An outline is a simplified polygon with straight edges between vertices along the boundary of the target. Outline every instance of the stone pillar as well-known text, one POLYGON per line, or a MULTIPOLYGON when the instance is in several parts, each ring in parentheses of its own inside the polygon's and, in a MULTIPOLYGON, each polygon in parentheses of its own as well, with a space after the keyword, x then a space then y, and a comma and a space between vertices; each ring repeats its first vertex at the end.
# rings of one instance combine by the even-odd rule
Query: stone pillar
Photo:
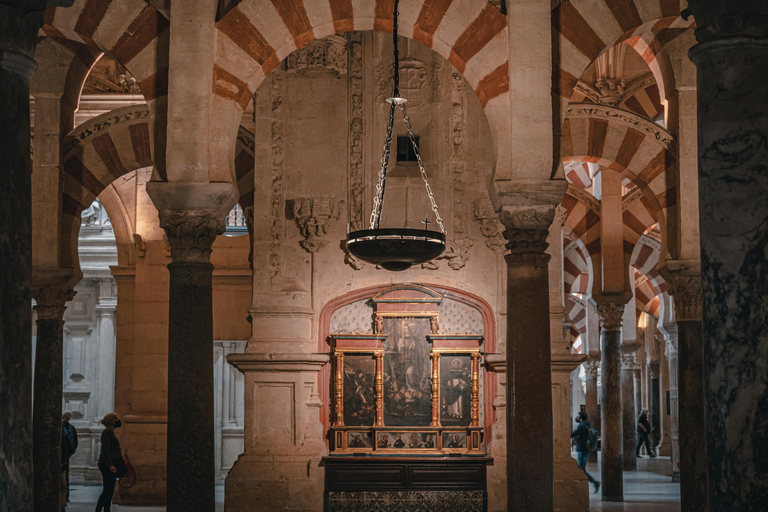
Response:
POLYGON ((708 481, 707 476, 705 420, 704 413, 704 383, 702 370, 703 360, 702 334, 701 279, 695 273, 681 272, 674 272, 670 277, 677 326, 678 348, 678 414, 679 430, 682 434, 679 439, 680 461, 681 509, 684 512, 700 512, 706 510, 708 481))
POLYGON ((99 345, 98 349, 99 359, 99 365, 97 377, 97 384, 98 396, 97 405, 100 416, 114 411, 115 381, 116 343, 115 318, 117 303, 117 285, 114 278, 98 279, 99 289, 98 301, 96 305, 97 323, 99 345))
POLYGON ((635 389, 634 390, 635 382, 636 351, 639 345, 624 344, 622 347, 621 388, 622 400, 622 424, 623 446, 623 470, 637 470, 637 461, 635 453, 637 435, 636 434, 635 389))
POLYGON ((554 217, 555 205, 523 209, 505 207, 500 214, 510 253, 505 256, 507 264, 507 385, 506 389, 507 411, 507 498, 509 512, 551 512, 553 508, 553 427, 548 264, 550 257, 546 252, 548 231, 554 217))
POLYGON ((602 375, 601 398, 601 467, 602 501, 623 501, 623 445, 621 367, 621 328, 624 303, 604 302, 597 305, 601 328, 601 361, 602 375))
POLYGON ((0 501, 6 510, 29 511, 33 506, 32 432, 31 301, 30 285, 31 273, 31 189, 29 79, 38 67, 33 58, 38 29, 42 24, 42 14, 47 2, 17 2, 0 3, 0 82, 2 86, 0 97, 0 160, 3 166, 0 184, 0 261, 4 267, 0 277, 0 372, 3 380, 0 389, 0 468, 0 501))
MULTIPOLYGON (((642 365, 637 363, 633 371, 634 383, 635 398, 634 396, 635 412, 638 417, 639 413, 642 409, 642 374, 641 376, 642 368, 641 370, 642 365)), ((637 362, 637 355, 636 360, 637 362)))
POLYGON ((765 1, 716 2, 694 0, 688 3, 697 23, 696 37, 699 43, 690 50, 689 56, 697 67, 699 188, 702 293, 703 297, 703 366, 705 401, 706 448, 709 510, 762 510, 768 502, 768 468, 765 449, 768 445, 768 416, 765 412, 768 396, 768 272, 766 261, 768 175, 764 172, 768 149, 765 140, 768 135, 768 20, 765 1))
POLYGON ((494 464, 487 467, 487 488, 489 496, 489 511, 507 511, 506 488, 507 483, 506 472, 506 425, 507 421, 506 390, 506 357, 502 354, 487 354, 485 358, 485 363, 497 376, 497 387, 493 403, 496 420, 491 427, 487 444, 489 456, 494 458, 494 464))
POLYGON ((601 429, 600 422, 600 413, 598 401, 598 390, 597 383, 600 366, 600 360, 590 359, 584 363, 585 367, 586 387, 586 412, 593 428, 597 430, 601 429))
POLYGON ((49 282, 42 286, 36 287, 33 294, 36 301, 35 310, 37 314, 37 337, 35 354, 34 393, 32 422, 33 430, 34 505, 35 512, 58 512, 61 471, 61 429, 63 370, 63 316, 66 308, 65 304, 74 297, 74 290, 65 282, 49 282))
POLYGON ((669 367, 670 416, 671 452, 672 482, 680 482, 680 474, 679 463, 680 459, 678 405, 678 337, 677 326, 674 324, 668 324, 663 326, 665 333, 665 339, 666 349, 665 353, 669 367))
POLYGON ((651 432, 650 436, 651 446, 656 450, 661 441, 661 435, 662 431, 660 409, 660 364, 658 360, 653 360, 649 362, 650 394, 650 415, 649 419, 651 426, 651 432))
POLYGON ((217 235, 225 231, 224 216, 214 211, 165 211, 160 214, 161 226, 166 232, 171 249, 169 305, 168 367, 167 481, 167 509, 171 512, 179 512, 192 510, 213 511, 215 507, 214 492, 215 488, 214 389, 213 373, 212 278, 213 266, 210 262, 211 247, 217 235))

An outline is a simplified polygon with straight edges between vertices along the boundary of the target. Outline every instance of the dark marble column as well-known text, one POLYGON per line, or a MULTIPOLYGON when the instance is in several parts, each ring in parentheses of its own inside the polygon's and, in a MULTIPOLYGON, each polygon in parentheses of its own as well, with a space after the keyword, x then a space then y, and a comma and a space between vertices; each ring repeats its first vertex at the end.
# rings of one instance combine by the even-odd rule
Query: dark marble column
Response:
POLYGON ((36 303, 35 310, 37 314, 37 334, 35 356, 33 416, 33 457, 35 497, 33 509, 37 512, 58 512, 61 471, 61 459, 63 368, 63 316, 66 308, 65 304, 74 297, 74 291, 65 284, 36 287, 34 293, 36 303))
POLYGON ((678 333, 676 324, 664 325, 665 337, 665 354, 668 361, 669 369, 670 405, 670 420, 672 481, 675 482, 680 482, 680 475, 679 464, 680 458, 679 435, 678 390, 678 333))
POLYGON ((768 359, 768 266, 765 261, 768 248, 768 173, 766 167, 768 151, 768 7, 765 1, 723 2, 692 0, 689 5, 697 23, 696 37, 699 43, 688 53, 697 68, 699 189, 701 272, 703 299, 703 366, 705 401, 706 448, 709 510, 718 511, 732 510, 749 511, 765 510, 768 499, 768 359))
POLYGON ((11 0, 0 3, 0 160, 2 167, 0 174, 0 284, 0 398, 0 506, 5 510, 25 512, 33 509, 31 319, 31 212, 29 80, 37 68, 33 55, 44 8, 56 2, 11 0))
POLYGON ((651 431, 650 438, 651 444, 655 451, 658 446, 661 442, 661 436, 662 430, 660 408, 660 364, 658 360, 654 360, 649 362, 649 375, 650 385, 649 394, 650 392, 649 401, 650 415, 649 419, 651 426, 651 431))
POLYGON ((167 511, 172 512, 184 512, 192 510, 213 511, 215 507, 214 412, 212 297, 212 278, 213 266, 210 262, 211 247, 217 235, 224 232, 224 219, 214 212, 200 211, 167 211, 161 212, 161 225, 166 231, 171 249, 172 262, 168 266, 170 273, 168 361, 167 496, 167 511))
POLYGON ((597 306, 601 329, 602 384, 601 389, 601 465, 602 501, 623 501, 623 432, 621 370, 621 328, 624 303, 602 303, 597 306))
POLYGON ((504 233, 510 253, 505 256, 507 264, 507 398, 507 483, 508 511, 513 512, 551 512, 553 508, 553 433, 549 299, 549 256, 546 252, 548 231, 556 209, 552 206, 511 213, 503 209, 501 219, 506 228, 504 233))
POLYGON ((622 425, 623 447, 623 470, 637 470, 637 459, 635 454, 636 442, 635 384, 635 376, 634 378, 636 355, 635 353, 640 344, 623 344, 622 349, 621 388, 622 398, 622 425))
POLYGON ((586 411, 593 429, 600 430, 600 412, 598 400, 598 391, 597 382, 600 365, 600 359, 594 360, 590 358, 585 364, 586 390, 586 411))

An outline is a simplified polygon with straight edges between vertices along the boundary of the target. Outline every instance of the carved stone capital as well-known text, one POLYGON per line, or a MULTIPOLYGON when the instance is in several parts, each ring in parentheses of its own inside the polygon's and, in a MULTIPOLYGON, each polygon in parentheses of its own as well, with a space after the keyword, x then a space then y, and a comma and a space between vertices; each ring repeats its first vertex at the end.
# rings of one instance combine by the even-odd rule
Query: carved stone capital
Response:
POLYGON ((586 373, 593 378, 597 378, 599 374, 600 370, 601 362, 599 358, 595 358, 590 356, 588 360, 583 363, 586 373))
POLYGON ((323 249, 330 242, 325 238, 330 221, 339 218, 339 207, 336 200, 332 198, 327 199, 315 198, 299 198, 286 201, 286 219, 294 220, 301 234, 305 238, 298 243, 309 253, 315 253, 323 249))
POLYGON ((36 303, 34 308, 37 314, 37 320, 62 320, 66 309, 66 303, 74 298, 76 293, 73 288, 65 284, 51 284, 33 288, 32 293, 36 303))
POLYGON ((694 33, 697 40, 702 43, 722 38, 735 36, 764 37, 768 36, 768 19, 765 2, 759 1, 724 2, 720 0, 690 0, 687 8, 682 14, 686 20, 693 13, 697 28, 694 33))
POLYGON ((502 234, 504 227, 499 220, 499 216, 495 211, 489 199, 484 198, 476 200, 472 203, 472 212, 473 220, 479 224, 481 234, 486 239, 484 244, 495 253, 501 253, 505 250, 506 242, 502 234))
POLYGON ((658 379, 660 375, 660 364, 658 360, 651 360, 648 365, 649 371, 649 375, 651 379, 658 379))
POLYGON ((616 107, 620 104, 625 88, 625 81, 620 78, 599 78, 595 83, 595 87, 599 92, 598 102, 602 104, 616 107))
POLYGON ((301 70, 309 68, 323 68, 334 71, 340 75, 346 75, 348 67, 347 50, 346 38, 342 35, 334 35, 329 36, 321 39, 315 39, 306 46, 291 53, 285 60, 285 68, 288 73, 297 73, 301 70))
POLYGON ((619 331, 622 326, 622 319, 625 305, 621 303, 598 303, 596 308, 599 318, 600 326, 602 330, 611 331, 619 331))
POLYGON ((621 345, 621 351, 622 369, 627 369, 629 370, 637 368, 637 351, 640 347, 640 343, 626 343, 621 345))
POLYGON ((160 214, 160 225, 165 230, 170 248, 172 261, 176 263, 182 262, 195 263, 209 263, 213 243, 217 235, 222 234, 225 229, 225 219, 215 211, 199 210, 162 210, 160 214))
POLYGON ((700 321, 702 318, 702 298, 701 275, 668 270, 662 272, 663 277, 670 283, 670 292, 674 301, 675 319, 678 321, 700 321))
POLYGON ((510 256, 514 258, 526 256, 546 256, 546 250, 548 246, 547 239, 551 225, 555 215, 556 205, 512 207, 503 207, 500 213, 500 219, 505 228, 503 235, 508 240, 507 247, 510 251, 510 256))

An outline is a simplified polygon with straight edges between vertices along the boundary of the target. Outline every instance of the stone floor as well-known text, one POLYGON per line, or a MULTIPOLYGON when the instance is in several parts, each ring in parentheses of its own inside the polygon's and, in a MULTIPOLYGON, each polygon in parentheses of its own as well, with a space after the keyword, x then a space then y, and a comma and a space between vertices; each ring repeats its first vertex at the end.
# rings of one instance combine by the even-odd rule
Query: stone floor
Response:
MULTIPOLYGON (((670 461, 668 457, 658 457, 654 459, 643 458, 638 461, 638 470, 624 473, 624 481, 625 503, 600 502, 600 494, 590 494, 590 512, 618 511, 631 512, 680 512, 680 495, 679 484, 671 482, 670 461)), ((93 512, 101 489, 96 486, 73 486, 68 512, 93 512)), ((115 512, 162 512, 166 507, 149 507, 123 506, 115 504, 111 509, 115 512)), ((224 486, 216 486, 217 512, 223 511, 224 486)), ((599 479, 600 472, 599 463, 590 462, 587 467, 588 472, 599 479)))

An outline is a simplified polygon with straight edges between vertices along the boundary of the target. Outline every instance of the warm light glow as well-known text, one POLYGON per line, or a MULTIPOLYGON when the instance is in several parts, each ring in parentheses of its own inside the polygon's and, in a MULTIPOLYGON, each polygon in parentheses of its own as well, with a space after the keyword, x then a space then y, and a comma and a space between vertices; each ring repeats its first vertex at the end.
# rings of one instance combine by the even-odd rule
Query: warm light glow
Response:
POLYGON ((638 328, 641 329, 645 329, 647 326, 648 321, 646 312, 641 312, 638 319, 638 328))

